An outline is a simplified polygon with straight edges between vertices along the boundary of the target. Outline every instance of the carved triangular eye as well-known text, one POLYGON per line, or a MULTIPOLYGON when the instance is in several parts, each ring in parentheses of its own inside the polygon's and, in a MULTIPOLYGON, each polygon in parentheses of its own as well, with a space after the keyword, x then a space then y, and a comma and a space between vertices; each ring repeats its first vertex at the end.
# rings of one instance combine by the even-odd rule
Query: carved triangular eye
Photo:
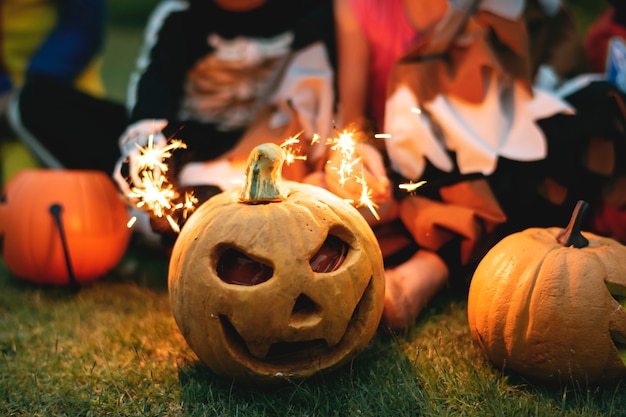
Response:
POLYGON ((310 260, 311 267, 314 272, 325 273, 335 271, 344 261, 348 251, 348 245, 336 236, 329 235, 320 249, 310 260))
POLYGON ((267 265, 254 260, 238 250, 232 249, 227 249, 221 256, 218 262, 217 269, 217 274, 224 282, 238 285, 251 286, 260 284, 270 279, 273 275, 273 268, 267 265))

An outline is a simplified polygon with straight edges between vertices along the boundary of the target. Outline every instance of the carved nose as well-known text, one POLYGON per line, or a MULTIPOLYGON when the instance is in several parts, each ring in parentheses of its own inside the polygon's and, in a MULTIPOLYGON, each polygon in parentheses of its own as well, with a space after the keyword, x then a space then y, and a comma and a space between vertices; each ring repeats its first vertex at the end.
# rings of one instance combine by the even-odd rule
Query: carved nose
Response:
POLYGON ((300 294, 297 298, 293 308, 290 321, 290 325, 295 328, 311 327, 317 324, 321 320, 320 307, 311 298, 304 294, 300 294))

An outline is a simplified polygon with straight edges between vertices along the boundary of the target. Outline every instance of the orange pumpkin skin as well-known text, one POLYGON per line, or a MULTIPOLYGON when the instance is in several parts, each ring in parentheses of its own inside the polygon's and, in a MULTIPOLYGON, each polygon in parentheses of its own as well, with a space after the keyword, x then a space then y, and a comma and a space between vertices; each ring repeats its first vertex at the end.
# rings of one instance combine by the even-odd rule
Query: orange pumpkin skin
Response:
POLYGON ((53 203, 61 206, 61 217, 74 277, 77 283, 86 283, 101 277, 120 261, 128 245, 131 233, 126 225, 128 221, 128 210, 111 179, 104 173, 96 171, 29 169, 17 173, 6 185, 0 210, 0 235, 3 239, 2 255, 7 268, 17 276, 36 283, 62 285, 71 283, 59 229, 54 217, 49 211, 53 203))
POLYGON ((614 240, 589 233, 584 233, 590 245, 580 248, 563 246, 555 239, 562 229, 556 228, 532 228, 507 236, 493 247, 480 262, 471 281, 468 298, 468 320, 473 340, 496 366, 515 371, 531 379, 568 384, 575 381, 579 384, 608 382, 626 375, 626 367, 622 361, 616 342, 626 343, 626 312, 612 294, 622 297, 626 294, 626 248, 614 240))
POLYGON ((185 339, 203 362, 217 374, 247 383, 271 383, 308 377, 318 372, 337 368, 365 348, 375 333, 382 315, 384 299, 384 270, 381 252, 371 229, 356 209, 326 190, 314 186, 292 182, 285 182, 289 194, 281 201, 253 204, 241 202, 238 189, 227 191, 212 198, 199 207, 184 226, 174 246, 169 267, 169 294, 174 317, 185 339), (233 248, 271 268, 272 277, 257 285, 246 286, 225 282, 218 271, 220 259, 228 250, 233 248), (314 272, 309 261, 323 245, 328 235, 337 237, 349 246, 342 264, 330 272, 314 272))

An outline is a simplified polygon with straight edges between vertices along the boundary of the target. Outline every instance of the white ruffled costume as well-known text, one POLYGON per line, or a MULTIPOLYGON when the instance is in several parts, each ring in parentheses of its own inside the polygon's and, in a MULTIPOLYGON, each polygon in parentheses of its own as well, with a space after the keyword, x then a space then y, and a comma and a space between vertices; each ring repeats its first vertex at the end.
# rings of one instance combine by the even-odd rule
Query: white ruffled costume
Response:
MULTIPOLYGON (((535 87, 529 92, 527 86, 497 71, 484 70, 482 74, 484 90, 482 100, 477 103, 440 90, 433 98, 425 99, 417 96, 411 88, 399 81, 386 103, 384 132, 391 136, 385 142, 394 170, 411 180, 418 180, 423 173, 427 158, 436 168, 450 173, 456 164, 461 174, 478 173, 489 175, 494 172, 499 156, 518 161, 529 161, 543 159, 546 155, 546 138, 534 121, 559 113, 575 111, 555 93, 535 87), (456 161, 452 161, 448 150, 456 153, 456 161), (438 127, 433 129, 434 118, 438 127)), ((479 9, 512 20, 518 19, 523 11, 524 1, 480 1, 479 9)), ((461 2, 455 6, 451 4, 447 16, 439 22, 435 31, 443 36, 454 31, 442 29, 448 24, 458 24, 459 14, 466 14, 471 2, 461 2)), ((482 27, 469 25, 469 30, 453 39, 434 39, 433 42, 449 42, 463 48, 481 34, 482 27)))

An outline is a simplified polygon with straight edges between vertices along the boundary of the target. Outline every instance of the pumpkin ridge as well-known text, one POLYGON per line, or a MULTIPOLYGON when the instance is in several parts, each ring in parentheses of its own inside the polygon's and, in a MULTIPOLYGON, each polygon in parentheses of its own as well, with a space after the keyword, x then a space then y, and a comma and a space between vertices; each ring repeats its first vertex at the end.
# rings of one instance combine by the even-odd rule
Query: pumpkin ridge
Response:
MULTIPOLYGON (((531 318, 530 307, 533 302, 532 297, 542 270, 541 266, 532 268, 532 273, 528 274, 533 277, 529 279, 530 285, 525 287, 523 299, 525 302, 521 304, 519 311, 520 314, 513 320, 510 319, 510 315, 507 319, 507 323, 512 323, 513 330, 509 329, 511 333, 510 339, 505 336, 505 339, 510 340, 507 350, 511 356, 517 356, 523 353, 530 337, 531 330, 530 326, 532 322, 531 318)), ((509 314, 515 314, 513 310, 509 309, 509 314)))
MULTIPOLYGON (((481 340, 493 346, 494 351, 500 352, 494 355, 501 358, 498 360, 504 363, 524 351, 529 338, 530 310, 532 301, 530 295, 534 294, 538 278, 541 272, 540 268, 546 255, 542 256, 540 261, 535 261, 536 253, 543 250, 537 243, 531 233, 521 237, 523 242, 519 244, 509 236, 505 237, 499 244, 502 249, 500 252, 492 252, 485 257, 485 261, 481 267, 480 276, 490 276, 497 280, 506 279, 498 286, 491 285, 487 287, 494 293, 486 292, 472 280, 473 292, 479 294, 480 298, 474 303, 489 312, 486 316, 488 323, 475 322, 474 328, 481 334, 481 340), (520 265, 528 265, 521 276, 511 275, 508 271, 518 269, 520 265), (518 246, 526 249, 522 251, 516 250, 518 246), (515 254, 512 258, 509 253, 515 254), (523 286, 518 285, 523 282, 523 286)), ((484 277, 479 284, 483 284, 484 277)), ((482 320, 482 316, 477 319, 482 320)))
POLYGON ((532 329, 531 306, 533 302, 534 293, 543 270, 544 261, 547 256, 543 256, 537 263, 524 270, 524 274, 517 279, 527 284, 517 290, 514 299, 525 301, 514 308, 508 302, 508 309, 506 323, 506 327, 504 330, 504 340, 508 341, 506 348, 508 357, 518 357, 526 351, 531 335, 532 329))
MULTIPOLYGON (((87 268, 82 268, 78 262, 74 262, 75 255, 91 236, 84 236, 81 232, 87 229, 87 225, 96 224, 102 233, 102 225, 103 219, 99 219, 93 220, 94 214, 90 208, 89 200, 85 192, 80 192, 75 201, 75 205, 70 208, 62 204, 63 208, 63 212, 60 216, 66 215, 70 209, 79 213, 83 213, 79 222, 72 224, 64 220, 62 223, 66 231, 67 250, 72 267, 75 275, 81 275, 85 273, 87 268), (73 229, 77 235, 81 236, 81 239, 71 239, 67 237, 69 229, 73 229)), ((105 195, 105 193, 102 181, 94 181, 91 191, 99 195, 105 195), (96 193, 95 186, 98 186, 96 193)), ((80 190, 84 190, 88 188, 86 179, 82 177, 76 177, 76 188, 80 190)), ((56 228, 60 240, 60 230, 56 228)), ((71 277, 67 278, 72 281, 71 277)))
MULTIPOLYGON (((99 216, 88 209, 89 216, 84 219, 87 224, 97 224, 101 232, 114 230, 112 223, 114 219, 108 216, 99 216)), ((91 186, 92 190, 96 184, 97 186, 97 191, 93 189, 93 193, 102 196, 106 196, 107 199, 111 199, 117 196, 117 192, 112 195, 108 194, 106 189, 113 185, 108 182, 108 178, 103 178, 102 180, 91 186)), ((86 178, 80 178, 81 182, 81 189, 85 189, 89 188, 89 184, 87 183, 86 178)), ((84 198, 82 200, 83 207, 89 207, 89 200, 84 198)), ((86 196, 84 192, 82 196, 86 196)))
MULTIPOLYGON (((43 231, 39 231, 37 234, 33 232, 36 228, 35 223, 35 218, 30 211, 33 206, 33 202, 36 198, 36 193, 28 193, 26 197, 28 199, 24 203, 24 209, 29 211, 27 214, 29 220, 25 224, 25 234, 28 236, 34 236, 38 234, 42 237, 41 235, 43 231)), ((19 253, 21 252, 28 253, 28 259, 37 259, 37 248, 33 245, 27 244, 26 240, 18 240, 21 244, 19 248, 16 247, 15 253, 19 253)), ((34 276, 40 276, 43 271, 36 263, 30 263, 28 269, 32 271, 34 276)), ((18 246, 16 242, 12 246, 18 246)), ((5 250, 5 257, 6 255, 6 248, 5 250)), ((28 173, 24 174, 28 176, 28 173)))

